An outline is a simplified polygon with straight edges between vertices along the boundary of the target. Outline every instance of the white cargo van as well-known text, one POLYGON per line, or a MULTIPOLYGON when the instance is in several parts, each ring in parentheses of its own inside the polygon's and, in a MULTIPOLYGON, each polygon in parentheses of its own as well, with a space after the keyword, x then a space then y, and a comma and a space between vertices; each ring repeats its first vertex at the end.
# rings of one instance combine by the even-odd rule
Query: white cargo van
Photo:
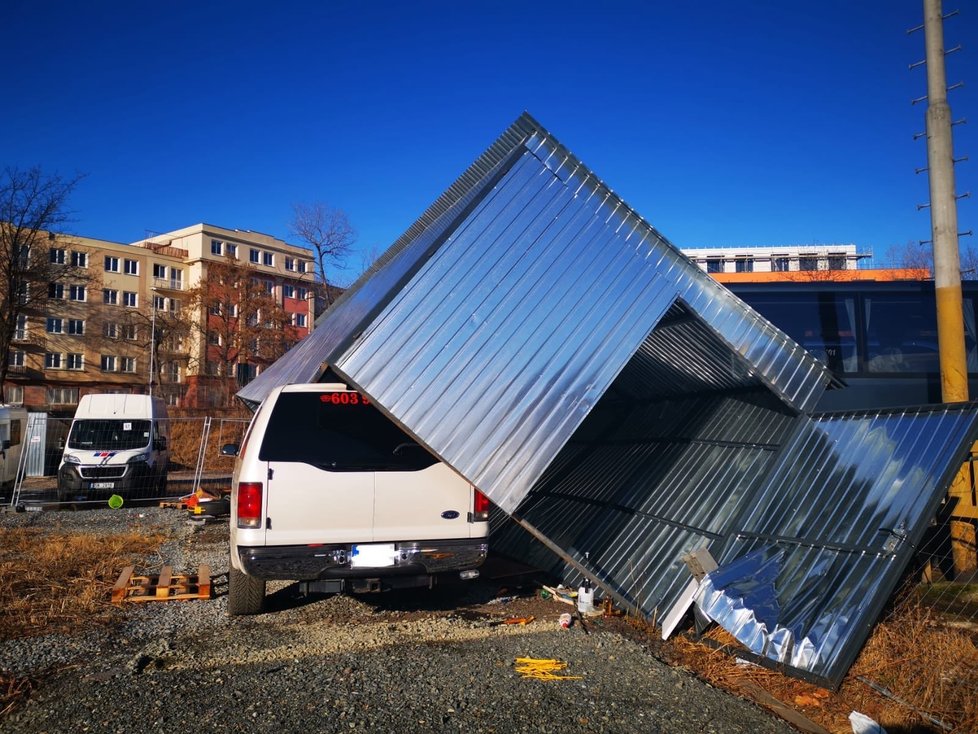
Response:
POLYGON ((27 411, 22 407, 16 406, 0 405, 0 487, 9 488, 14 484, 21 457, 27 424, 27 411))
POLYGON ((298 580, 303 592, 378 591, 400 587, 427 586, 446 573, 457 579, 474 578, 487 553, 489 500, 442 462, 422 448, 359 393, 340 383, 295 384, 274 389, 257 410, 240 446, 226 445, 221 453, 237 456, 233 475, 230 531, 229 614, 235 615, 261 612, 267 580, 298 580))
POLYGON ((96 498, 114 494, 126 497, 156 497, 162 495, 166 485, 169 460, 169 425, 166 407, 163 400, 146 395, 124 394, 89 394, 81 397, 71 426, 58 472, 58 501, 96 498))

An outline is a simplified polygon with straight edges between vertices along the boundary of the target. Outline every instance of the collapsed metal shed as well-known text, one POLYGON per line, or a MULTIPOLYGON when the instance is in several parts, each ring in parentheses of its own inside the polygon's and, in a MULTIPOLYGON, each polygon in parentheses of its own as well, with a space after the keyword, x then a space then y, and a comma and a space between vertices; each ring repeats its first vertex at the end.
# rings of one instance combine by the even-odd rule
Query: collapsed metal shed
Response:
MULTIPOLYGON (((313 334, 238 393, 245 402, 258 403, 277 385, 318 380, 327 366, 362 392, 423 445, 478 487, 517 523, 497 523, 493 545, 552 567, 571 581, 586 574, 619 600, 651 616, 678 608, 691 578, 680 558, 693 549, 709 548, 724 569, 763 543, 781 550, 773 582, 784 615, 763 622, 791 629, 795 639, 813 640, 810 624, 827 624, 830 631, 818 635, 821 657, 793 655, 782 661, 806 675, 834 682, 880 606, 852 603, 860 595, 886 598, 910 552, 885 550, 860 522, 906 528, 902 549, 921 531, 945 487, 944 468, 965 455, 975 432, 975 408, 948 409, 934 430, 941 447, 905 438, 931 426, 930 413, 906 414, 898 422, 903 440, 881 440, 879 426, 860 431, 866 417, 811 418, 808 414, 833 379, 821 363, 695 266, 528 115, 522 115, 324 315, 313 334), (866 566, 817 619, 795 612, 826 567, 825 554, 854 550, 884 554, 883 568, 866 566), (891 484, 840 480, 862 475, 872 454, 874 476, 893 478, 891 484), (854 523, 838 522, 841 509, 817 506, 825 501, 858 513, 854 523), (849 465, 837 460, 829 448, 844 437, 849 465), (798 498, 799 506, 778 504, 785 497, 798 498), (810 525, 792 524, 801 515, 810 525)), ((711 608, 719 622, 744 599, 735 574, 729 587, 715 587, 711 608)), ((758 651, 784 658, 784 643, 758 651)), ((849 570, 850 556, 836 562, 849 570)))

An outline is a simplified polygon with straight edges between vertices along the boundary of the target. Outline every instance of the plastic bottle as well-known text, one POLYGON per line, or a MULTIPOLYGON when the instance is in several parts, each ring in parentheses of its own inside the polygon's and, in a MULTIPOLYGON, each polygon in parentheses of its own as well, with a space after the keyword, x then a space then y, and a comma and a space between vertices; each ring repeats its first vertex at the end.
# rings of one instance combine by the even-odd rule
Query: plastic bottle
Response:
POLYGON ((559 622, 561 627, 565 629, 569 628, 572 622, 572 618, 570 613, 564 613, 560 615, 559 622))
POLYGON ((585 579, 582 586, 578 588, 577 605, 578 611, 582 614, 588 614, 594 611, 594 591, 591 587, 589 581, 585 579))

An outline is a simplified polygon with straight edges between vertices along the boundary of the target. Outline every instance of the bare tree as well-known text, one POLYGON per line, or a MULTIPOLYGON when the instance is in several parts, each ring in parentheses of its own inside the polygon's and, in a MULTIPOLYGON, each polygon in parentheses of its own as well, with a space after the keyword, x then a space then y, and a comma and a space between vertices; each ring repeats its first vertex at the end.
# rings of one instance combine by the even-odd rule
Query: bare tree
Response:
POLYGON ((356 233, 343 210, 331 207, 321 202, 317 202, 310 204, 298 203, 293 206, 294 213, 291 229, 293 234, 312 249, 315 257, 317 296, 323 299, 327 308, 332 304, 335 295, 329 282, 328 274, 334 269, 344 270, 356 238, 356 233))
POLYGON ((59 293, 73 285, 81 285, 87 278, 86 272, 64 255, 65 240, 53 241, 69 221, 70 213, 66 208, 68 200, 81 177, 65 178, 57 174, 47 175, 38 166, 25 170, 7 167, 0 176, 0 402, 4 399, 3 390, 7 378, 10 352, 21 321, 29 315, 44 314, 44 302, 52 291, 59 293))
POLYGON ((261 276, 256 269, 232 259, 221 262, 209 262, 206 275, 197 287, 188 294, 192 312, 200 315, 190 326, 203 342, 201 359, 204 373, 219 384, 222 407, 229 405, 234 394, 241 385, 242 370, 269 364, 286 352, 298 339, 290 317, 271 290, 271 282, 261 276))
POLYGON ((884 257, 884 262, 890 267, 910 269, 921 271, 921 277, 929 277, 933 270, 933 255, 931 246, 909 241, 902 245, 893 245, 887 248, 884 257))

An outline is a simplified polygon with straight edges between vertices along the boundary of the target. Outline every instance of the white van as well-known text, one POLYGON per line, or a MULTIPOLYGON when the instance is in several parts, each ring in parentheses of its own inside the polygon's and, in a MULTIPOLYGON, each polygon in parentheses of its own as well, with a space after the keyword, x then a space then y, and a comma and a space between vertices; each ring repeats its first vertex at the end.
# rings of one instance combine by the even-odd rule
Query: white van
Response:
POLYGON ((12 487, 15 481, 22 453, 25 433, 27 426, 27 411, 22 407, 16 406, 0 405, 0 485, 4 488, 12 487))
POLYGON ((363 396, 340 383, 294 384, 273 390, 256 412, 240 446, 228 444, 221 453, 237 456, 233 475, 230 530, 229 615, 260 613, 268 580, 299 581, 302 592, 379 591, 397 587, 430 586, 444 573, 463 579, 476 577, 487 552, 489 500, 455 472, 416 443, 363 396))
POLYGON ((82 499, 90 499, 115 494, 125 497, 158 497, 164 493, 169 462, 169 424, 166 406, 160 398, 131 394, 89 394, 81 397, 71 426, 58 472, 58 498, 61 502, 82 499))

